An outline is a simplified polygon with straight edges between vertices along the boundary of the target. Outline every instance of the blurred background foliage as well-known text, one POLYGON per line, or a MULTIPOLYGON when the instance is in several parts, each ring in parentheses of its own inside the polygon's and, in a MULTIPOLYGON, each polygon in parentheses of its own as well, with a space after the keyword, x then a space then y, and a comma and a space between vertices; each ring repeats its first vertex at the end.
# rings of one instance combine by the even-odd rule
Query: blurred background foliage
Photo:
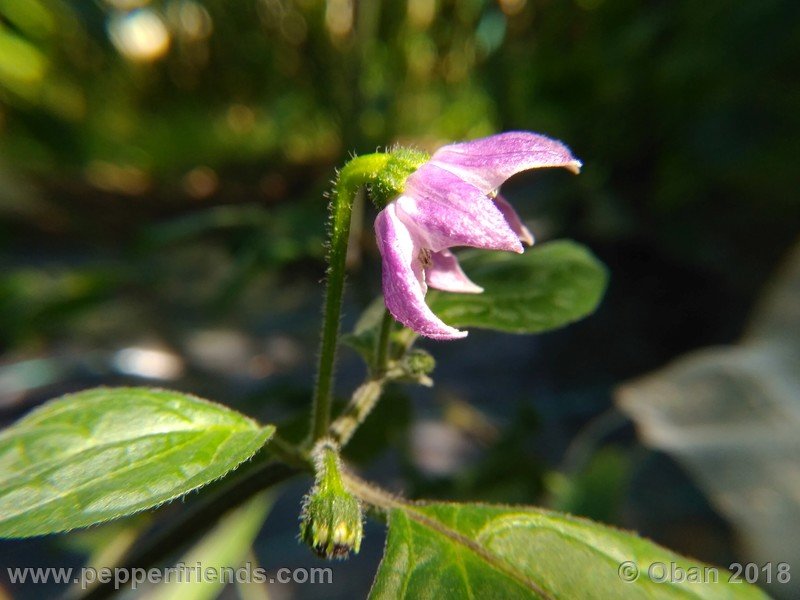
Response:
MULTIPOLYGON (((403 142, 431 150, 442 143, 513 129, 536 130, 566 141, 586 165, 578 179, 558 172, 523 175, 510 182, 506 190, 539 239, 573 237, 589 245, 609 266, 613 277, 604 305, 596 316, 560 332, 529 338, 474 332, 466 343, 428 345, 438 358, 437 392, 396 389, 353 442, 350 457, 383 482, 412 495, 544 504, 636 529, 675 549, 719 564, 746 558, 731 528, 676 462, 637 443, 632 425, 612 406, 612 388, 693 348, 736 341, 765 282, 796 239, 800 222, 800 110, 800 4, 790 0, 639 0, 241 0, 0 0, 0 418, 8 423, 45 398, 91 385, 129 383, 172 386, 235 405, 267 422, 294 422, 306 404, 317 333, 323 266, 326 192, 334 169, 351 154, 403 142)), ((356 213, 347 317, 350 326, 379 289, 369 206, 356 213)), ((312 564, 314 559, 295 543, 291 523, 304 484, 277 501, 260 543, 267 566, 312 564), (275 558, 276 539, 287 553, 275 558)), ((381 529, 374 529, 361 557, 336 567, 343 575, 326 597, 364 592, 379 556, 381 529)), ((48 540, 0 545, 2 556, 62 565, 65 551, 48 540)), ((344 351, 340 390, 352 389, 363 373, 354 354, 344 351)), ((320 594, 300 585, 291 592, 301 598, 320 594)))

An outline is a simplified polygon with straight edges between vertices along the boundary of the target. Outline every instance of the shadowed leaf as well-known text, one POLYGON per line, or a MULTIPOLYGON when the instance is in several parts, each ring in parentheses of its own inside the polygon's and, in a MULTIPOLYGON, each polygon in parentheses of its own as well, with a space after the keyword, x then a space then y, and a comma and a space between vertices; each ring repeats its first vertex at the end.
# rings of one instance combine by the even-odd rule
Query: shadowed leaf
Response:
POLYGON ((460 257, 461 264, 471 279, 486 290, 480 294, 458 294, 435 292, 429 294, 428 301, 433 310, 445 323, 458 328, 479 327, 513 333, 538 333, 561 327, 585 317, 594 311, 602 298, 607 282, 607 273, 603 264, 584 247, 572 241, 562 240, 538 245, 522 254, 494 252, 469 252, 460 257))

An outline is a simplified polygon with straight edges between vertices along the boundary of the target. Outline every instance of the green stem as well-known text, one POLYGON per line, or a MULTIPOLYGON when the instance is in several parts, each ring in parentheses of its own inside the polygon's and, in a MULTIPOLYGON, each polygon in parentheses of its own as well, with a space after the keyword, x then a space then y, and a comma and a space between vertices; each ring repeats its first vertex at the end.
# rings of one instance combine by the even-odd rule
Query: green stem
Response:
POLYGON ((384 374, 387 368, 388 354, 390 343, 390 336, 395 322, 388 310, 384 310, 384 314, 378 339, 375 355, 375 363, 373 366, 375 376, 380 376, 384 374))
POLYGON ((323 324, 321 336, 316 384, 314 393, 312 411, 311 442, 326 435, 329 427, 334 373, 344 286, 347 250, 353 201, 358 190, 367 183, 371 182, 385 165, 389 158, 389 154, 377 153, 358 157, 351 160, 340 172, 334 188, 331 212, 331 230, 323 324))

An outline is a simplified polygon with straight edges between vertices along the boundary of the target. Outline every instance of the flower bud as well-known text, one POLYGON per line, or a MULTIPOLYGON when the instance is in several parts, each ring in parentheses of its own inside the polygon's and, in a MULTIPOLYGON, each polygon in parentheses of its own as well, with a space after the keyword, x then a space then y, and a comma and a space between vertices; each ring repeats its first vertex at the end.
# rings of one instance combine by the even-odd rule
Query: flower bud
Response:
POLYGON ((316 483, 304 500, 301 518, 300 537, 307 544, 323 559, 345 558, 352 552, 358 553, 363 535, 362 509, 359 500, 348 492, 343 485, 337 445, 332 441, 325 439, 318 443, 313 453, 316 467, 316 483))
POLYGON ((436 361, 432 355, 426 351, 421 349, 413 349, 408 352, 404 358, 404 366, 406 371, 413 376, 430 375, 435 368, 436 361))

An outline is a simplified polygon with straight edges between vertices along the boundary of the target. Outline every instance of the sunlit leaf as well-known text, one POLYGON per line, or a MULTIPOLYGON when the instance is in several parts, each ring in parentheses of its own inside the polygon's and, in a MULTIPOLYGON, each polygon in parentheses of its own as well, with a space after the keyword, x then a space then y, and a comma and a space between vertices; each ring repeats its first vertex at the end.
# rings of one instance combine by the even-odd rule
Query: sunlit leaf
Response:
POLYGON ((563 514, 523 507, 436 503, 393 508, 389 516, 389 534, 385 554, 371 592, 372 599, 398 598, 429 599, 448 598, 615 598, 766 598, 760 590, 745 583, 730 584, 728 570, 716 568, 718 583, 691 583, 690 578, 709 579, 715 568, 687 559, 629 533, 563 514), (675 580, 682 571, 684 580, 680 583, 661 582, 663 565, 675 580))
POLYGON ((141 388, 99 388, 65 396, 47 403, 0 434, 0 537, 23 537, 51 533, 94 524, 156 506, 220 477, 253 455, 273 435, 274 426, 262 427, 250 419, 225 407, 181 393, 141 388))

